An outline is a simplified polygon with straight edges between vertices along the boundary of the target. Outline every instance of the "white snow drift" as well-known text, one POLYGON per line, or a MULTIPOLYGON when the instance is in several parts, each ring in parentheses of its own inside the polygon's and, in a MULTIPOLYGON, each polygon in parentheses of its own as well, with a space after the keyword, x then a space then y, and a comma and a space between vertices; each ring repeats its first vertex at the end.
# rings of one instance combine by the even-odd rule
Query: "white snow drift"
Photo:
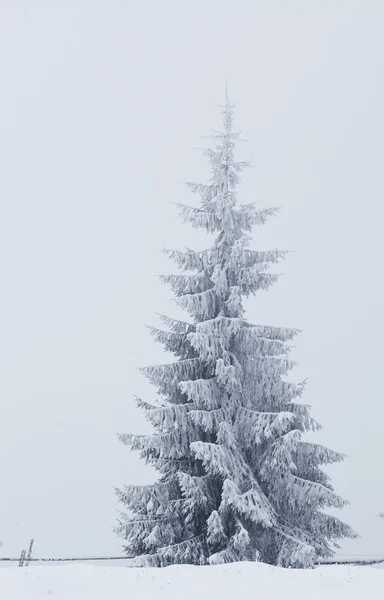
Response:
POLYGON ((196 567, 192 566, 174 566, 162 569, 143 569, 95 566, 89 565, 52 566, 23 569, 19 568, 5 568, 0 570, 0 600, 86 600, 197 600, 232 600, 236 598, 243 600, 325 600, 360 600, 364 598, 371 600, 382 600, 384 593, 384 569, 371 567, 339 566, 325 566, 310 570, 282 569, 259 563, 235 563, 227 565, 196 567))

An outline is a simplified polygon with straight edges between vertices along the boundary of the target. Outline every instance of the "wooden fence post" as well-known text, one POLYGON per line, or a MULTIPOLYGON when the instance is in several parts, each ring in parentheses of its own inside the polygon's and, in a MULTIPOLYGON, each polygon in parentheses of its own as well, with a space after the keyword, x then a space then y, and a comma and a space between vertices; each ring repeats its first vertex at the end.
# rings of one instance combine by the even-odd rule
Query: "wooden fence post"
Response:
POLYGON ((25 566, 28 567, 29 565, 30 560, 32 552, 33 542, 34 544, 34 539, 31 539, 29 548, 28 553, 26 558, 26 562, 25 566))
POLYGON ((23 550, 22 549, 19 561, 19 567, 23 567, 23 566, 26 552, 27 551, 23 550))

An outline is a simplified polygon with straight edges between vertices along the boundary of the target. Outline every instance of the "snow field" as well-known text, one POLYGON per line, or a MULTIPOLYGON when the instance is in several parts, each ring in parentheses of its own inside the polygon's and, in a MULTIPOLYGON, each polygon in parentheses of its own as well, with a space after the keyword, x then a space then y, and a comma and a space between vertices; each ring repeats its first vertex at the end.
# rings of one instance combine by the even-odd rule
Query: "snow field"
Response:
POLYGON ((34 568, 4 568, 0 570, 0 600, 105 600, 276 600, 382 600, 384 596, 384 568, 365 566, 325 566, 310 570, 283 569, 259 563, 237 563, 233 564, 204 567, 184 566, 174 566, 163 569, 144 569, 82 565, 47 566, 34 568))

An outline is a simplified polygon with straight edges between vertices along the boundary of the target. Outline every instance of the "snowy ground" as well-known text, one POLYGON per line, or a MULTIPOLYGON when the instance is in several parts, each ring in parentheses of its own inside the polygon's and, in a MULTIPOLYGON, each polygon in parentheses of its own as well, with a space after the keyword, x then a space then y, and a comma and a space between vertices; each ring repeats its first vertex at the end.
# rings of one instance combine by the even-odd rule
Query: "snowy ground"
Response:
POLYGON ((238 598, 242 600, 325 600, 360 600, 364 598, 371 600, 381 600, 384 596, 384 569, 380 567, 326 566, 310 571, 284 570, 254 563, 243 563, 212 567, 172 567, 165 569, 136 569, 120 567, 106 567, 90 565, 70 565, 29 568, 4 568, 0 570, 0 600, 107 600, 234 600, 238 598))

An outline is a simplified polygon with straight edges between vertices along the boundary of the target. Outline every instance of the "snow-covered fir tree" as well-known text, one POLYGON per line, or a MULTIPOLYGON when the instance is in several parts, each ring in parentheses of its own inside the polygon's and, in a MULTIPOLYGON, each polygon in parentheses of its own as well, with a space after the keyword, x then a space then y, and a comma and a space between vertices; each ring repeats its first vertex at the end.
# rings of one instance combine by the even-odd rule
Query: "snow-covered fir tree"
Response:
POLYGON ((269 288, 278 278, 267 269, 284 257, 285 252, 277 250, 256 251, 249 248, 251 230, 276 212, 275 208, 259 209, 253 204, 238 204, 236 191, 240 173, 248 164, 234 160, 235 142, 239 135, 233 129, 234 106, 227 99, 223 111, 222 132, 213 132, 213 149, 205 150, 213 173, 209 184, 190 183, 189 189, 201 199, 198 206, 179 206, 183 220, 216 236, 212 248, 202 251, 168 251, 181 272, 161 278, 173 289, 178 304, 189 314, 188 323, 163 316, 164 329, 152 329, 153 337, 177 357, 174 363, 145 368, 144 373, 157 390, 161 405, 136 400, 155 430, 153 435, 122 434, 119 439, 156 468, 160 475, 157 483, 145 486, 130 485, 116 492, 126 507, 117 530, 124 538, 126 555, 137 558, 137 565, 162 566, 181 563, 208 564, 249 560, 258 560, 287 567, 311 567, 319 557, 330 557, 337 539, 355 536, 349 526, 322 510, 331 507, 342 507, 347 503, 336 495, 321 466, 343 460, 343 455, 302 439, 304 433, 320 428, 310 415, 309 407, 299 401, 304 384, 291 382, 284 378, 295 364, 289 357, 291 341, 298 332, 294 329, 250 324, 245 318, 242 299, 269 288))

